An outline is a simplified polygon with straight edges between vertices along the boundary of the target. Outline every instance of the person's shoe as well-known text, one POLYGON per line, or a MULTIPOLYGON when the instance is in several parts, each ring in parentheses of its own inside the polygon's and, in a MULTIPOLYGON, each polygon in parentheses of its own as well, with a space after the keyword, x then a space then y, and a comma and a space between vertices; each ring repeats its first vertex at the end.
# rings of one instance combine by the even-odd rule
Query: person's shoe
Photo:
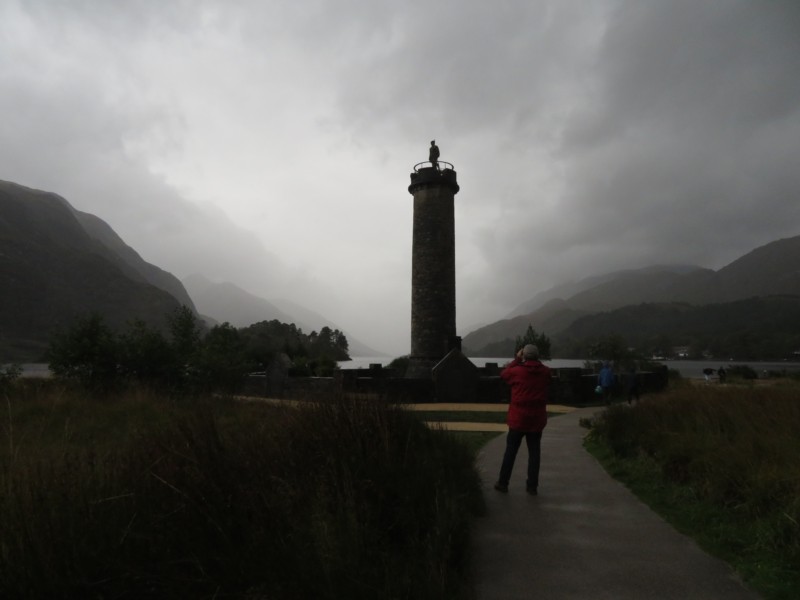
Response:
POLYGON ((527 493, 534 496, 538 495, 538 491, 537 488, 528 486, 526 489, 527 493))
POLYGON ((508 486, 503 484, 499 482, 498 482, 494 484, 494 489, 499 492, 504 493, 508 493, 508 486))

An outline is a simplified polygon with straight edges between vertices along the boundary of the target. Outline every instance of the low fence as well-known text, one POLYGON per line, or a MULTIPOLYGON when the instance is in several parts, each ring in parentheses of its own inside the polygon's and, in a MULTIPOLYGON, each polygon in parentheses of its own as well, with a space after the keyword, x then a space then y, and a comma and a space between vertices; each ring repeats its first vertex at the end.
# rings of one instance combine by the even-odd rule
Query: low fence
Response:
MULTIPOLYGON (((374 365, 368 369, 340 370, 332 377, 269 377, 266 373, 249 377, 243 392, 248 395, 287 399, 307 400, 326 399, 343 395, 354 397, 384 399, 391 402, 412 403, 427 403, 438 402, 438 398, 448 396, 432 379, 404 379, 393 370, 374 365)), ((597 384, 597 375, 580 368, 554 368, 549 403, 579 406, 598 403, 599 398, 595 391, 597 384)), ((479 372, 473 402, 480 403, 508 403, 510 399, 510 389, 500 377, 496 365, 490 364, 479 372)), ((638 372, 636 375, 640 393, 654 392, 666 388, 668 381, 668 371, 666 367, 658 371, 638 372)), ((626 393, 623 377, 617 377, 617 382, 612 391, 612 396, 622 396, 626 393)))

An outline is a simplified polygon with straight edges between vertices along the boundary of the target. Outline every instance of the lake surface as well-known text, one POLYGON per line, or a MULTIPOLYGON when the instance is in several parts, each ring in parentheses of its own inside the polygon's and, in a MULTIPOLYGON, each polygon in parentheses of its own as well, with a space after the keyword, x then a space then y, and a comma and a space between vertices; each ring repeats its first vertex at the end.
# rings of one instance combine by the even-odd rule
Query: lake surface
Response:
MULTIPOLYGON (((387 357, 354 357, 349 361, 342 361, 338 362, 339 366, 344 369, 368 369, 370 364, 382 364, 385 368, 393 359, 393 357, 387 357)), ((555 359, 542 362, 553 368, 583 367, 585 361, 582 359, 555 359)), ((483 368, 488 363, 495 363, 501 366, 509 362, 510 358, 482 357, 468 357, 478 367, 483 368)))
MULTIPOLYGON (((748 365, 760 374, 765 371, 786 371, 791 372, 800 371, 800 362, 782 361, 763 362, 755 361, 713 361, 665 360, 659 362, 671 369, 677 370, 684 378, 703 378, 703 369, 708 368, 717 369, 721 366, 728 368, 734 365, 748 365)), ((352 357, 352 361, 341 361, 337 364, 344 369, 368 369, 370 364, 381 364, 385 367, 394 359, 390 357, 374 357, 352 357)), ((542 362, 552 368, 580 368, 584 366, 586 359, 553 359, 542 362)), ((482 368, 488 363, 496 363, 501 367, 511 359, 491 357, 469 357, 476 366, 482 368)))
MULTIPOLYGON (((784 361, 761 362, 757 361, 712 361, 665 360, 660 362, 677 371, 685 378, 703 378, 703 369, 708 368, 717 369, 721 366, 729 367, 735 365, 748 365, 760 374, 766 371, 782 371, 795 372, 800 371, 800 362, 784 361)), ((365 357, 354 357, 349 361, 341 361, 337 364, 344 369, 368 369, 370 364, 380 364, 386 367, 394 358, 384 356, 369 356, 365 357)), ((46 378, 51 375, 46 363, 27 363, 22 365, 24 377, 46 378)), ((553 368, 581 368, 586 363, 585 359, 554 359, 542 362, 553 368)), ((476 366, 482 368, 488 363, 496 363, 502 367, 509 359, 490 357, 469 357, 476 366)))

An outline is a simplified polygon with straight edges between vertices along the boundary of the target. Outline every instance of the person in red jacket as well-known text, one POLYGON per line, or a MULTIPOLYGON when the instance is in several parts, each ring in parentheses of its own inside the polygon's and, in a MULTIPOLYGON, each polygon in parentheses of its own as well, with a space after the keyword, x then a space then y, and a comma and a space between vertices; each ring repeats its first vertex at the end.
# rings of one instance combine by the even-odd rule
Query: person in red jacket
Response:
POLYGON ((539 362, 539 352, 536 346, 529 344, 517 352, 515 359, 508 363, 500 375, 511 388, 511 397, 507 417, 508 431, 506 448, 498 480, 494 487, 499 492, 506 493, 516 457, 523 438, 526 440, 528 451, 528 468, 526 489, 529 494, 537 495, 540 463, 540 449, 542 432, 547 422, 546 407, 551 376, 550 368, 539 362))

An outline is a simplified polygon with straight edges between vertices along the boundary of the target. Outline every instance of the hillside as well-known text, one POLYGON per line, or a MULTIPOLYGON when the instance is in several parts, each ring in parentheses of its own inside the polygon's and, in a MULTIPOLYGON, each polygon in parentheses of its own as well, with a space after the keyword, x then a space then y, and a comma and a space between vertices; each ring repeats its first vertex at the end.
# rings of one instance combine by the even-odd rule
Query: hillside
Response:
POLYGON ((277 320, 284 323, 293 323, 292 317, 268 301, 248 292, 229 282, 216 283, 199 274, 193 274, 183 279, 182 283, 194 301, 198 311, 204 315, 208 315, 219 322, 227 322, 238 328, 245 327, 261 321, 277 320))
MULTIPOLYGON (((184 285, 195 302, 199 312, 210 317, 219 322, 228 322, 236 327, 246 327, 258 322, 276 320, 283 323, 294 324, 306 333, 317 331, 326 326, 332 329, 341 329, 322 316, 300 305, 284 299, 270 301, 255 295, 229 282, 216 283, 199 274, 193 274, 183 280, 184 285)), ((382 354, 348 335, 349 351, 350 356, 378 356, 382 354)))
POLYGON ((626 304, 627 300, 624 294, 629 293, 628 287, 647 288, 649 282, 654 282, 654 288, 662 291, 673 282, 686 275, 703 276, 714 272, 697 266, 683 265, 658 265, 642 269, 616 271, 559 285, 540 293, 511 311, 507 318, 530 314, 554 300, 570 299, 572 305, 577 307, 581 304, 580 299, 585 297, 587 306, 582 307, 626 304), (611 297, 606 298, 594 297, 594 293, 606 295, 611 297))
POLYGON ((574 353, 586 349, 586 341, 618 334, 631 346, 646 354, 668 355, 672 346, 684 346, 693 348, 695 352, 710 351, 712 355, 738 359, 782 359, 791 357, 800 347, 800 296, 783 296, 757 297, 725 303, 691 305, 686 303, 640 304, 580 318, 553 338, 553 344, 574 353))
POLYGON ((113 261, 132 279, 141 279, 169 293, 181 303, 195 310, 193 302, 180 280, 172 274, 158 267, 143 260, 135 250, 126 244, 106 222, 92 214, 72 209, 75 215, 88 234, 108 248, 111 252, 108 258, 113 261))
MULTIPOLYGON (((53 333, 68 326, 78 316, 95 312, 101 314, 112 328, 120 328, 133 319, 139 319, 160 329, 166 325, 166 317, 182 304, 201 314, 208 325, 226 321, 237 327, 245 327, 257 322, 277 320, 283 323, 294 323, 308 333, 325 327, 340 329, 323 317, 285 299, 273 303, 249 293, 230 283, 213 283, 198 275, 186 279, 191 295, 183 283, 170 273, 146 261, 120 238, 106 222, 94 215, 77 210, 59 195, 0 180, 0 304, 0 362, 40 361, 53 333)), ((382 354, 356 340, 350 339, 350 354, 368 356, 382 354)))
POLYGON ((120 327, 127 321, 137 318, 161 327, 165 316, 180 306, 180 301, 164 289, 150 282, 148 278, 161 278, 163 286, 175 285, 173 281, 142 260, 130 248, 125 260, 108 246, 125 246, 101 220, 74 210, 66 200, 54 194, 31 189, 14 183, 0 181, 0 287, 4 291, 0 296, 0 361, 38 359, 53 332, 67 325, 78 315, 96 312, 104 316, 111 327, 120 327))
POLYGON ((755 249, 721 269, 706 281, 698 282, 686 281, 681 283, 674 295, 682 297, 695 304, 704 304, 714 302, 728 302, 756 296, 785 295, 800 295, 800 236, 775 241, 755 249))
MULTIPOLYGON (((463 340, 463 346, 469 355, 482 355, 505 340, 512 340, 523 333, 529 324, 552 338, 558 337, 580 318, 644 303, 684 303, 694 306, 734 302, 755 297, 778 296, 800 296, 800 236, 776 241, 755 249, 716 272, 698 267, 653 267, 637 270, 619 271, 552 288, 521 304, 513 313, 535 307, 530 311, 485 326, 466 335, 463 340)), ((663 333, 669 333, 669 325, 656 323, 663 333)))

